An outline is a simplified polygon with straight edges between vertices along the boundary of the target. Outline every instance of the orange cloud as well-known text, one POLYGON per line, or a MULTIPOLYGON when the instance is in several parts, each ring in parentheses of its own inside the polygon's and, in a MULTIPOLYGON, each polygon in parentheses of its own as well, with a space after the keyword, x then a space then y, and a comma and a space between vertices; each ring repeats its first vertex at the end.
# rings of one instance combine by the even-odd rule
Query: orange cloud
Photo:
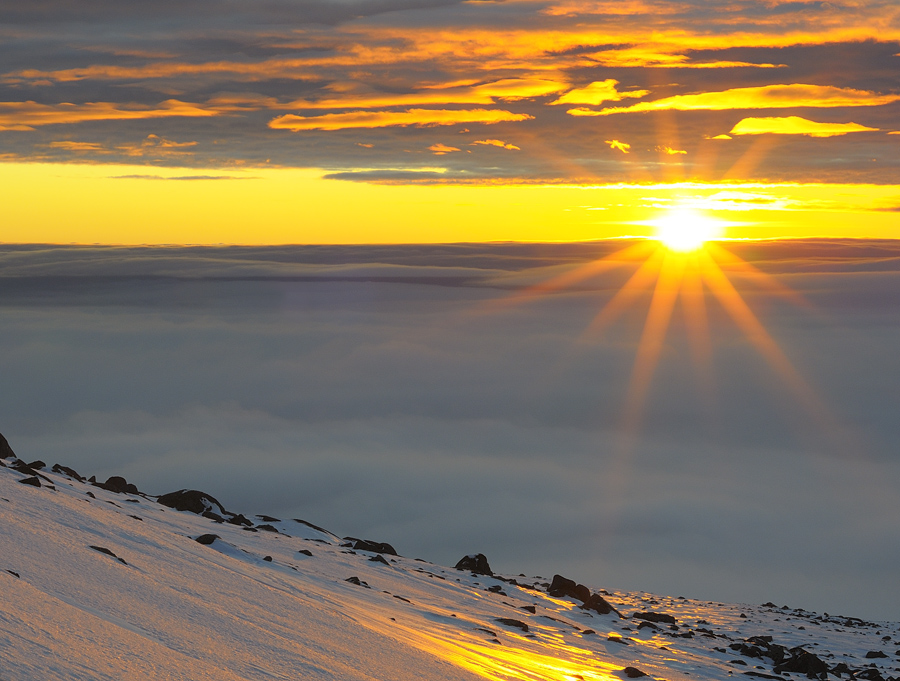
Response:
POLYGON ((82 142, 66 140, 49 142, 49 148, 64 149, 70 151, 84 151, 101 152, 105 151, 104 147, 98 143, 82 142))
POLYGON ((402 112, 384 111, 359 111, 307 117, 290 114, 277 117, 268 123, 270 128, 295 131, 312 130, 336 130, 352 128, 374 128, 394 126, 430 126, 451 125, 463 123, 474 123, 493 124, 503 122, 529 120, 534 118, 527 114, 518 114, 503 110, 473 109, 469 110, 423 109, 411 109, 402 112))
POLYGON ((453 152, 459 152, 461 149, 454 147, 442 144, 443 143, 438 143, 431 146, 427 148, 436 155, 442 155, 453 152))
POLYGON ((647 90, 642 90, 627 92, 618 92, 616 87, 620 82, 614 79, 608 79, 601 81, 596 81, 583 88, 576 88, 564 94, 550 104, 583 104, 596 106, 606 101, 620 101, 624 98, 639 98, 651 93, 647 90))
POLYGON ((617 149, 621 151, 625 154, 630 153, 630 144, 613 139, 614 140, 606 140, 605 143, 609 145, 611 149, 617 149))
POLYGON ((804 84, 787 84, 756 87, 736 88, 723 91, 672 96, 654 101, 642 102, 626 107, 615 107, 589 113, 585 110, 574 110, 567 112, 573 115, 604 115, 665 110, 712 110, 817 107, 825 108, 834 107, 876 106, 900 101, 900 95, 893 94, 885 95, 863 90, 804 84))
POLYGON ((206 117, 219 115, 217 111, 202 108, 198 105, 174 100, 167 100, 154 109, 107 102, 95 102, 77 105, 68 103, 52 105, 39 104, 33 101, 19 102, 0 102, 0 130, 22 130, 45 125, 78 123, 87 121, 139 119, 167 117, 206 117))
POLYGON ((564 83, 547 79, 516 79, 510 78, 474 86, 442 88, 431 86, 421 92, 398 94, 375 93, 369 92, 362 93, 354 92, 354 84, 347 83, 332 87, 333 90, 347 89, 338 96, 312 100, 298 100, 286 105, 275 105, 268 103, 269 108, 315 109, 364 108, 381 108, 420 105, 480 104, 487 105, 493 104, 498 100, 515 100, 556 94, 567 87, 564 83))
POLYGON ((676 155, 687 154, 686 150, 680 150, 667 146, 660 145, 660 146, 655 147, 655 151, 669 155, 676 155))
POLYGON ((154 134, 150 134, 139 144, 125 144, 117 146, 116 149, 125 153, 130 156, 176 156, 188 153, 187 149, 198 144, 196 141, 184 142, 176 142, 159 136, 154 134))
POLYGON ((854 132, 875 131, 879 130, 854 123, 821 123, 795 116, 777 117, 744 118, 735 125, 729 133, 736 135, 782 134, 805 135, 815 137, 825 137, 838 136, 854 132))
POLYGON ((471 143, 471 145, 487 145, 494 146, 510 150, 520 150, 520 147, 497 139, 487 139, 483 140, 478 140, 471 143))

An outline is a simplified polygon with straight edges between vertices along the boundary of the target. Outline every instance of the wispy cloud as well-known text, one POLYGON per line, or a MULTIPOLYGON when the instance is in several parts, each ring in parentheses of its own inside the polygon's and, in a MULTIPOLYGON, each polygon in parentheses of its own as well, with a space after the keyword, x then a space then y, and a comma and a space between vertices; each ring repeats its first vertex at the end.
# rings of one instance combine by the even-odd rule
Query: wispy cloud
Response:
POLYGON ((128 120, 175 117, 204 117, 217 116, 218 112, 204 108, 198 105, 172 99, 162 102, 156 107, 148 107, 133 105, 122 105, 109 102, 96 102, 81 104, 64 103, 53 105, 40 104, 34 101, 16 102, 0 102, 0 130, 25 130, 40 126, 79 123, 89 121, 118 120, 128 120))
POLYGON ((290 114, 278 117, 269 122, 269 128, 295 131, 314 130, 338 130, 352 128, 375 128, 395 126, 436 126, 479 123, 484 124, 530 120, 533 116, 526 114, 518 114, 503 110, 473 109, 469 110, 423 109, 410 109, 402 112, 386 111, 363 111, 329 114, 307 117, 290 114))
POLYGON ((731 129, 730 134, 735 135, 779 134, 788 135, 805 135, 813 137, 828 137, 839 136, 855 132, 864 132, 877 131, 878 129, 865 126, 854 123, 821 123, 795 116, 787 117, 756 117, 745 118, 740 121, 731 129))
POLYGON ((810 107, 822 108, 878 106, 900 101, 900 94, 885 94, 849 88, 803 84, 783 84, 755 87, 735 88, 721 91, 679 95, 635 104, 625 107, 614 107, 596 111, 577 109, 573 115, 589 115, 604 116, 614 114, 670 110, 688 111, 705 110, 756 109, 810 107))
POLYGON ((482 140, 477 140, 472 142, 471 145, 482 145, 493 146, 509 150, 520 150, 519 146, 496 139, 486 139, 482 140))

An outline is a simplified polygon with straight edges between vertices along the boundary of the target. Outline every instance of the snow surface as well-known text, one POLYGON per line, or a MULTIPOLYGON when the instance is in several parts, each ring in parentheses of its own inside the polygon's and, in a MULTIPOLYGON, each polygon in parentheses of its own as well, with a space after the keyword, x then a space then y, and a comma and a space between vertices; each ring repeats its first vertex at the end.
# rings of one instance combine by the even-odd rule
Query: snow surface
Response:
POLYGON ((0 469, 0 681, 171 679, 223 681, 287 679, 408 680, 518 679, 564 681, 626 678, 625 667, 635 667, 655 679, 802 678, 802 673, 774 673, 772 659, 746 656, 731 648, 754 636, 767 636, 786 648, 802 646, 833 667, 842 661, 868 678, 900 677, 900 622, 869 622, 772 606, 732 605, 593 588, 621 612, 625 618, 585 611, 577 600, 547 595, 548 578, 513 576, 518 584, 405 557, 382 555, 387 564, 370 560, 378 554, 350 549, 346 541, 301 521, 254 519, 255 528, 268 524, 278 531, 255 531, 165 507, 145 495, 117 494, 45 469, 41 488, 18 483, 29 475, 8 468, 9 458, 0 469), (639 629, 634 613, 647 611, 675 616, 677 630, 664 623, 639 629), (207 546, 194 539, 209 532, 220 537, 207 546), (882 651, 887 657, 865 658, 868 651, 882 651), (497 618, 521 621, 526 630, 497 618))

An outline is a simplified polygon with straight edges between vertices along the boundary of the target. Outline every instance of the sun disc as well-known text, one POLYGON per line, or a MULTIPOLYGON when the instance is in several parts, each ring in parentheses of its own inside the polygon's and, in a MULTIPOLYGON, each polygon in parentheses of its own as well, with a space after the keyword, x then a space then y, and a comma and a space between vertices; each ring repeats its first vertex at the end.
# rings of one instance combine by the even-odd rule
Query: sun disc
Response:
POLYGON ((664 244, 669 250, 685 253, 700 249, 705 242, 720 237, 722 233, 722 227, 720 222, 695 210, 687 208, 677 208, 653 222, 656 229, 656 238, 664 244))

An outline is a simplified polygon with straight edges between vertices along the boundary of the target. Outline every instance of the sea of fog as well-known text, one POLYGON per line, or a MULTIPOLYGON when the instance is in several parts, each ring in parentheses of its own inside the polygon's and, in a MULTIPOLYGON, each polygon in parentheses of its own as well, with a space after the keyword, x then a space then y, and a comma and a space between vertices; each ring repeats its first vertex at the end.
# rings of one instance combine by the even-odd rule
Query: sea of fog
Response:
POLYGON ((149 494, 193 486, 215 495, 229 510, 302 518, 340 533, 390 542, 403 554, 450 565, 465 553, 484 552, 497 571, 566 575, 587 583, 722 601, 769 602, 870 618, 895 619, 900 608, 896 577, 900 543, 900 243, 866 241, 812 241, 731 245, 728 249, 753 267, 735 264, 725 272, 743 301, 727 305, 710 289, 703 298, 709 341, 684 302, 675 305, 645 392, 636 386, 634 365, 643 337, 647 370, 647 320, 655 289, 633 285, 643 260, 614 261, 591 277, 572 281, 571 271, 624 248, 628 243, 346 247, 198 248, 0 247, 0 429, 21 459, 64 463, 87 475, 122 475, 149 494), (760 323, 755 334, 739 309, 744 303, 760 323), (597 315, 622 307, 612 319, 597 315))

